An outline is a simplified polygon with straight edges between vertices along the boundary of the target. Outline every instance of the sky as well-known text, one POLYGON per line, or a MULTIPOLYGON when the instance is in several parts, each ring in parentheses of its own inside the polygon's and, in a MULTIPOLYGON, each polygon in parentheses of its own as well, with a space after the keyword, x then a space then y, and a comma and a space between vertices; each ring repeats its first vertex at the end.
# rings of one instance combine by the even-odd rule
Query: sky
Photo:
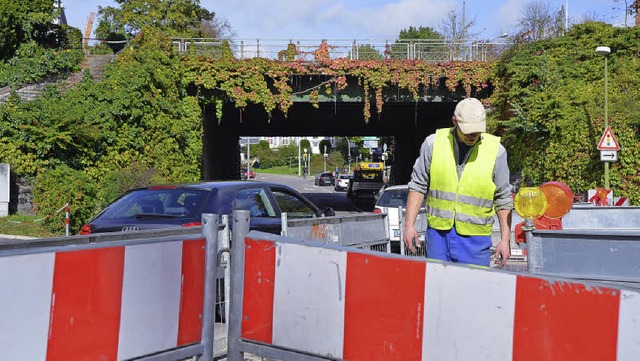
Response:
MULTIPOLYGON (((200 0, 201 6, 215 12, 217 16, 228 21, 237 39, 354 39, 395 40, 400 31, 409 27, 429 26, 438 30, 443 19, 450 10, 456 8, 461 14, 464 3, 466 17, 476 20, 475 32, 479 39, 488 40, 493 39, 504 33, 514 34, 521 8, 529 0, 368 0, 200 0)), ((614 0, 545 0, 557 7, 568 4, 570 22, 579 22, 586 16, 617 25, 624 25, 624 13, 614 0)), ((84 31, 90 12, 97 12, 99 6, 116 6, 113 0, 63 0, 68 24, 84 31)))

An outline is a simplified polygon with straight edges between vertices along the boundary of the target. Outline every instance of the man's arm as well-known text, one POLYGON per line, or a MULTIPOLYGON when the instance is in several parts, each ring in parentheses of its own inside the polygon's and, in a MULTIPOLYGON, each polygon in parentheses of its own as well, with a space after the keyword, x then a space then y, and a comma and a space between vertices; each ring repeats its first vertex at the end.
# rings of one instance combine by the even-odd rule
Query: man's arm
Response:
POLYGON ((417 232, 415 229, 415 222, 425 196, 421 193, 416 191, 410 190, 408 197, 405 218, 405 223, 403 235, 403 241, 405 245, 412 253, 416 253, 416 248, 414 244, 419 246, 419 237, 417 232))
POLYGON ((505 265, 510 255, 511 245, 510 247, 511 229, 511 211, 504 209, 496 211, 497 216, 500 228, 501 238, 500 242, 496 245, 495 262, 501 269, 505 265))

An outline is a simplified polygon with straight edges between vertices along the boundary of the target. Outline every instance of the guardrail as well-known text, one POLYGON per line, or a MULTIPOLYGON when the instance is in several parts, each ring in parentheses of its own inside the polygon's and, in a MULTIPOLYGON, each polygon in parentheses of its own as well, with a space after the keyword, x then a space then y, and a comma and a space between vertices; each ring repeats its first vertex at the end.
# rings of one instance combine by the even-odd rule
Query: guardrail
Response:
POLYGON ((342 58, 353 60, 415 60, 431 62, 464 61, 489 61, 497 59, 503 51, 511 45, 507 42, 492 41, 456 40, 458 41, 421 39, 409 40, 400 40, 358 39, 354 40, 340 39, 235 39, 230 40, 205 38, 173 38, 173 46, 182 54, 193 50, 196 54, 217 57, 222 56, 226 43, 236 59, 263 58, 276 60, 301 61, 313 61, 315 53, 322 47, 328 52, 328 56, 333 59, 342 58))

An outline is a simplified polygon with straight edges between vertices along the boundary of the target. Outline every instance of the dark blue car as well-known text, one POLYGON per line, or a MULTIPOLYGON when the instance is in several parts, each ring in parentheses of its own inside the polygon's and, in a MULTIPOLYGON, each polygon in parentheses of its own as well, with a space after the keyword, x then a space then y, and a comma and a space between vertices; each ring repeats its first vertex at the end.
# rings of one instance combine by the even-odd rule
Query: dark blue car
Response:
POLYGON ((107 232, 130 231, 171 227, 200 225, 202 213, 228 214, 237 209, 250 211, 250 229, 279 234, 281 230, 281 213, 286 212, 289 218, 309 218, 335 215, 331 208, 320 209, 293 189, 284 185, 264 182, 244 181, 226 181, 224 182, 206 182, 197 184, 156 186, 134 189, 127 192, 104 209, 89 222, 82 227, 81 234, 89 234, 107 232))

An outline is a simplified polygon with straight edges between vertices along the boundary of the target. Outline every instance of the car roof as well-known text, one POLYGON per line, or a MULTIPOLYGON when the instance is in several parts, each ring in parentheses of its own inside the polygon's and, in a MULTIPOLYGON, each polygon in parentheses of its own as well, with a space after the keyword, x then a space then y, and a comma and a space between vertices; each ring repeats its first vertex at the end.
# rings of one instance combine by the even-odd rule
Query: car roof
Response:
POLYGON ((286 185, 278 183, 258 181, 246 181, 233 180, 231 181, 208 181, 196 183, 168 184, 163 184, 137 188, 132 190, 168 187, 187 188, 195 188, 208 190, 219 189, 217 190, 231 191, 246 188, 249 186, 268 187, 275 187, 284 188, 295 191, 294 189, 286 185))

